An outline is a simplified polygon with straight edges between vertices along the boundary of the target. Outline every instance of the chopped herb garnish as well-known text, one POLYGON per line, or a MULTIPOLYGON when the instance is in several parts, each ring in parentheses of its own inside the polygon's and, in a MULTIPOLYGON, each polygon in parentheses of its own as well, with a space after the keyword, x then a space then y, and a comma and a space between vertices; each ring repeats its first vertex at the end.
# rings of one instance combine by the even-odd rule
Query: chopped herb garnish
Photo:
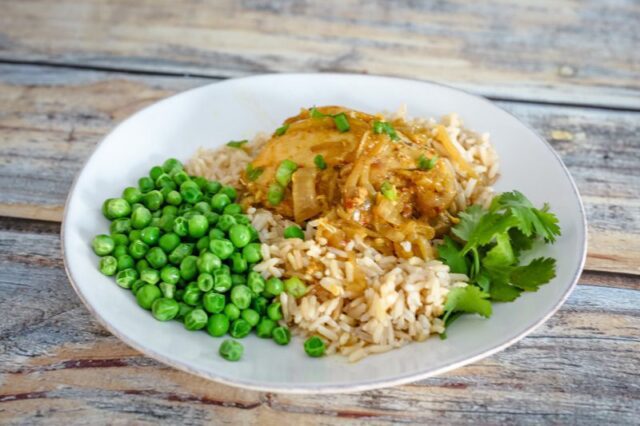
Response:
POLYGON ((319 119, 327 117, 327 115, 321 112, 314 106, 309 110, 310 114, 310 117, 314 119, 319 119))
POLYGON ((276 177, 275 175, 276 180, 282 187, 286 187, 290 182, 292 178, 293 173, 299 168, 296 163, 292 161, 287 159, 282 161, 279 165, 276 171, 276 177))
POLYGON ((374 133, 379 134, 386 134, 393 140, 397 140, 398 138, 396 131, 390 123, 381 121, 374 121, 373 125, 373 129, 374 133))
POLYGON ((285 134, 289 127, 289 124, 285 124, 277 129, 276 128, 275 135, 277 136, 281 136, 285 134))
POLYGON ((342 133, 346 132, 350 130, 350 125, 348 120, 346 114, 342 113, 340 113, 333 116, 333 119, 337 129, 342 133))
POLYGON ((231 141, 226 144, 228 146, 234 148, 242 148, 243 146, 244 145, 248 143, 248 140, 243 140, 239 141, 231 141))
POLYGON ((258 179, 261 175, 263 173, 264 169, 260 167, 258 168, 254 168, 254 166, 250 163, 249 163, 246 168, 246 172, 248 180, 250 181, 254 181, 258 179))
POLYGON ((386 198, 392 201, 396 201, 398 197, 397 192, 395 186, 388 181, 385 181, 381 186, 381 192, 385 198, 386 198))
POLYGON ((426 158, 425 155, 421 155, 418 160, 418 168, 425 171, 430 170, 435 166, 437 162, 439 157, 435 155, 429 159, 426 158))
POLYGON ((319 154, 314 157, 314 163, 318 169, 319 169, 323 170, 327 168, 327 165, 322 155, 319 154))

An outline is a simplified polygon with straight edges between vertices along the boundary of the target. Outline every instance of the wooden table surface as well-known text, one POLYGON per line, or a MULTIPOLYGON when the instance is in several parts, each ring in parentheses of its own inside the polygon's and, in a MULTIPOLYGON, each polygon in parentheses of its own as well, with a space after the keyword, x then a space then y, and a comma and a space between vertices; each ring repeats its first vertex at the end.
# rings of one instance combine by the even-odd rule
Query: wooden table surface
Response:
POLYGON ((347 0, 331 2, 265 0, 225 1, 181 0, 94 1, 1 0, 0 5, 0 423, 111 423, 196 424, 210 422, 237 424, 538 423, 623 424, 640 423, 640 5, 637 0, 536 1, 420 2, 347 0), (558 151, 578 183, 589 217, 589 248, 587 264, 576 290, 557 314, 527 338, 497 355, 435 378, 393 388, 342 395, 288 395, 241 390, 209 382, 162 365, 134 351, 106 332, 91 316, 69 286, 60 252, 60 220, 71 181, 97 142, 118 122, 146 105, 180 91, 228 78, 259 73, 291 71, 328 71, 382 74, 439 81, 488 97, 544 135, 558 151))

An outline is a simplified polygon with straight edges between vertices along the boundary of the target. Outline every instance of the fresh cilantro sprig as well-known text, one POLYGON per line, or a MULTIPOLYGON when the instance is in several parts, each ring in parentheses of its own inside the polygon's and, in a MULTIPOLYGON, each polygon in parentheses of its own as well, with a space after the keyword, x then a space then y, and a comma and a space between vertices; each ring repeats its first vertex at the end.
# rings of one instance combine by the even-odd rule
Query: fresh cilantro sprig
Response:
POLYGON ((542 257, 534 259, 527 264, 521 264, 519 259, 523 252, 530 250, 537 239, 552 244, 561 233, 556 216, 549 211, 549 207, 546 203, 542 209, 537 209, 521 192, 513 191, 496 196, 488 210, 476 205, 469 207, 459 215, 460 221, 452 230, 452 238, 447 236, 438 248, 439 258, 450 267, 450 272, 466 274, 470 279, 469 286, 454 288, 448 293, 443 319, 447 325, 464 313, 476 313, 486 317, 491 315, 491 302, 506 302, 515 300, 524 291, 537 291, 540 286, 552 280, 555 276, 555 259, 542 257))

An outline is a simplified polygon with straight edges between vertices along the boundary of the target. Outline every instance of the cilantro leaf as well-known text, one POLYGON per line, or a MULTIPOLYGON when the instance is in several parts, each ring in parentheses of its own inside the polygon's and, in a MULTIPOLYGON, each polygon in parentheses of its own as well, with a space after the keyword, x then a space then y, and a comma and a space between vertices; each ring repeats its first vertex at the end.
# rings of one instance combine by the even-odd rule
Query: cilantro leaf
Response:
POLYGON ((541 236, 547 241, 554 242, 556 236, 560 235, 560 230, 557 217, 553 214, 548 212, 549 208, 548 204, 545 204, 542 210, 536 209, 528 199, 521 193, 517 191, 504 193, 499 196, 495 197, 491 204, 490 211, 494 213, 501 210, 506 210, 518 219, 515 225, 526 236, 531 236, 534 234, 541 236))
POLYGON ((508 231, 509 235, 511 244, 515 257, 518 258, 521 252, 532 249, 534 238, 528 237, 521 231, 517 228, 512 228, 508 231))
POLYGON ((555 237, 561 235, 560 228, 558 224, 559 222, 555 214, 549 212, 549 205, 545 203, 542 210, 534 209, 536 215, 539 221, 535 224, 537 234, 542 236, 545 240, 552 243, 555 242, 555 237))
POLYGON ((463 212, 459 213, 460 221, 452 230, 453 234, 459 238, 464 241, 469 241, 470 236, 480 219, 485 213, 482 207, 478 205, 472 205, 463 212))
POLYGON ((552 258, 541 258, 543 257, 532 260, 528 265, 516 267, 511 274, 511 283, 515 286, 524 290, 531 291, 536 291, 540 285, 547 283, 556 276, 555 271, 556 260, 552 258))
POLYGON ((481 289, 485 292, 489 292, 491 283, 491 279, 489 275, 486 271, 482 270, 475 276, 474 281, 474 283, 481 289))
POLYGON ((514 300, 519 297, 522 290, 507 283, 499 281, 492 281, 489 292, 492 300, 502 302, 510 302, 514 300))
POLYGON ((457 273, 468 274, 468 264, 466 258, 461 252, 459 247, 449 236, 445 236, 443 244, 439 245, 437 248, 439 257, 444 263, 448 265, 452 273, 457 273))
POLYGON ((509 267, 514 263, 516 259, 511 246, 509 235, 506 231, 496 235, 496 245, 488 251, 482 261, 483 266, 491 268, 492 267, 509 267))
POLYGON ((517 219, 511 215, 503 215, 492 213, 487 213, 482 216, 473 229, 470 234, 466 244, 463 249, 464 254, 473 248, 491 243, 496 236, 497 235, 505 232, 510 228, 516 225, 517 219))
POLYGON ((444 306, 445 312, 443 319, 446 323, 450 316, 455 312, 476 313, 488 318, 492 312, 491 304, 488 299, 490 295, 480 290, 477 286, 469 285, 465 287, 458 287, 454 288, 448 293, 446 302, 444 306))

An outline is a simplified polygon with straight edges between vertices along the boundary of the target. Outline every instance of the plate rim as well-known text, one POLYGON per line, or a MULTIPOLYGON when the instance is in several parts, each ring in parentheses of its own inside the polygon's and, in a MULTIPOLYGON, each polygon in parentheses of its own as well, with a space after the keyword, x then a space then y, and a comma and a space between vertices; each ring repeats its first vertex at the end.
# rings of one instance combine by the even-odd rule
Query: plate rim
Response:
POLYGON ((537 329, 559 310, 574 290, 584 269, 587 255, 587 220, 583 201, 575 181, 560 156, 546 139, 518 117, 482 95, 474 94, 469 91, 431 80, 381 75, 350 73, 299 72, 295 73, 277 73, 255 74, 213 82, 179 92, 148 105, 128 116, 111 129, 98 142, 75 175, 66 198, 60 230, 61 250, 65 272, 72 287, 82 302, 96 320, 113 335, 130 347, 144 355, 178 370, 229 386, 263 392, 270 392, 292 394, 320 394, 358 392, 395 386, 424 380, 484 359, 513 345, 537 329), (79 180, 87 165, 105 141, 130 119, 157 105, 187 94, 213 85, 226 84, 241 80, 251 79, 299 77, 314 77, 359 78, 375 80, 408 81, 415 83, 437 86, 472 97, 509 115, 533 134, 555 158, 569 182, 578 203, 580 215, 579 239, 578 243, 581 248, 580 259, 569 286, 548 312, 517 335, 505 342, 461 360, 436 369, 417 373, 409 373, 390 379, 375 379, 351 384, 329 385, 311 383, 307 385, 287 386, 261 384, 244 380, 232 380, 205 371, 192 368, 187 364, 160 354, 148 347, 122 334, 104 318, 88 303, 69 268, 65 243, 65 230, 68 223, 69 205, 79 180))

